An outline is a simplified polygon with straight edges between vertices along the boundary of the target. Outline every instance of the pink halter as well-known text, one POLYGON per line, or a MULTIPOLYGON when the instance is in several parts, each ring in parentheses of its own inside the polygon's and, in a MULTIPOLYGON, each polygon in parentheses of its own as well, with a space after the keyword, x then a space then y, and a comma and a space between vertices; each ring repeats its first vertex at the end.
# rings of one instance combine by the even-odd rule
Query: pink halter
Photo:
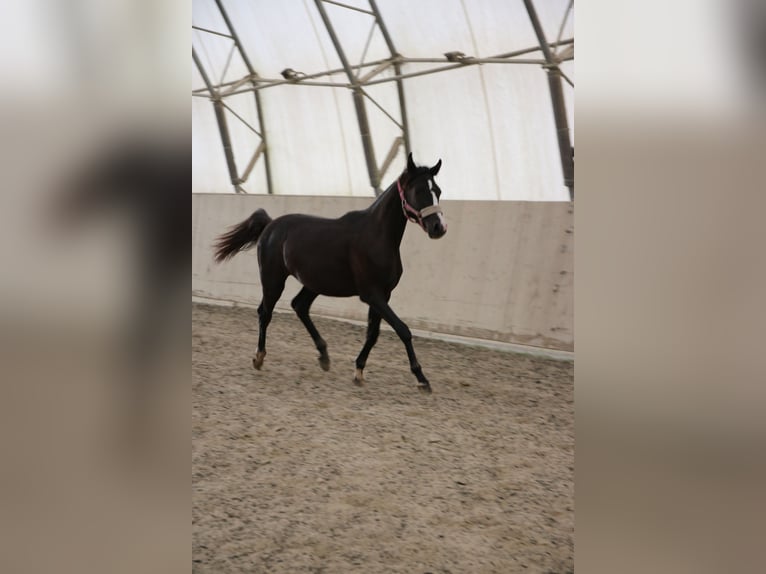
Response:
POLYGON ((400 180, 397 178, 397 185, 402 204, 403 213, 408 220, 418 223, 423 230, 427 232, 425 225, 423 224, 423 220, 430 215, 443 212, 439 204, 428 206, 419 211, 409 204, 405 198, 403 189, 400 180))

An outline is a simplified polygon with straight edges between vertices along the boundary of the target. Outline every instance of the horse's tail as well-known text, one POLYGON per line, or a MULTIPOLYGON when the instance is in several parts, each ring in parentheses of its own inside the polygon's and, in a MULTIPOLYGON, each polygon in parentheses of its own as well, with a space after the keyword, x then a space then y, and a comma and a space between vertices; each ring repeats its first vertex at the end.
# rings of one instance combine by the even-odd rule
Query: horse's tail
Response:
POLYGON ((227 232, 219 236, 213 245, 214 249, 214 260, 219 263, 232 257, 241 250, 249 248, 256 244, 263 231, 272 220, 265 210, 259 208, 248 218, 242 222, 234 226, 227 232))

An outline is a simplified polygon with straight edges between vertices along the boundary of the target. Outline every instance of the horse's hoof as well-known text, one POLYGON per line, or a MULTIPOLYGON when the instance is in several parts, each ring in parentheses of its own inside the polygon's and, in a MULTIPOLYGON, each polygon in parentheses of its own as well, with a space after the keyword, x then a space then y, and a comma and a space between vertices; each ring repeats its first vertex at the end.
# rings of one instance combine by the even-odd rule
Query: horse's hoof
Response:
POLYGON ((363 373, 361 369, 356 369, 355 375, 353 381, 355 385, 360 387, 365 385, 365 381, 363 375, 363 373))
POLYGON ((256 370, 260 370, 263 364, 265 355, 267 353, 263 352, 260 352, 260 351, 256 353, 256 355, 252 360, 253 366, 256 370))
POLYGON ((319 359, 318 358, 321 367, 324 371, 328 371, 330 370, 331 362, 329 356, 320 356, 319 359))
POLYGON ((417 387, 419 391, 425 394, 430 394, 433 392, 429 383, 418 383, 417 387))

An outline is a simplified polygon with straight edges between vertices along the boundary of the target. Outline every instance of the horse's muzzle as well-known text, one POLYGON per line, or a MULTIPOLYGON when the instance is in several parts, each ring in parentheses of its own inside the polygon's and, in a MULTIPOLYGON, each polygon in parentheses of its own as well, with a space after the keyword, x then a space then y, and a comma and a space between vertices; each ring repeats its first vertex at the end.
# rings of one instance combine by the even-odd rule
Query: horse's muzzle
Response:
POLYGON ((429 238, 434 239, 438 239, 442 237, 446 234, 447 229, 447 225, 442 223, 441 221, 438 221, 433 224, 427 226, 427 231, 429 238))

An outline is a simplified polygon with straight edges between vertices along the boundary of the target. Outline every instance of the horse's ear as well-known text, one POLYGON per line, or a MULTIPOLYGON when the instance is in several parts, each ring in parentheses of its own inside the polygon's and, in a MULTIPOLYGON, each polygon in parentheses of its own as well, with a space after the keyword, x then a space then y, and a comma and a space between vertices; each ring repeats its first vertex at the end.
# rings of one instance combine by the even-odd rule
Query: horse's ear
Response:
POLYGON ((439 159, 436 165, 431 168, 430 169, 430 173, 432 177, 437 175, 441 167, 442 161, 443 160, 439 159))
POLYGON ((416 164, 415 166, 412 156, 412 155, 411 151, 408 155, 407 162, 407 170, 414 173, 416 170, 416 164))

